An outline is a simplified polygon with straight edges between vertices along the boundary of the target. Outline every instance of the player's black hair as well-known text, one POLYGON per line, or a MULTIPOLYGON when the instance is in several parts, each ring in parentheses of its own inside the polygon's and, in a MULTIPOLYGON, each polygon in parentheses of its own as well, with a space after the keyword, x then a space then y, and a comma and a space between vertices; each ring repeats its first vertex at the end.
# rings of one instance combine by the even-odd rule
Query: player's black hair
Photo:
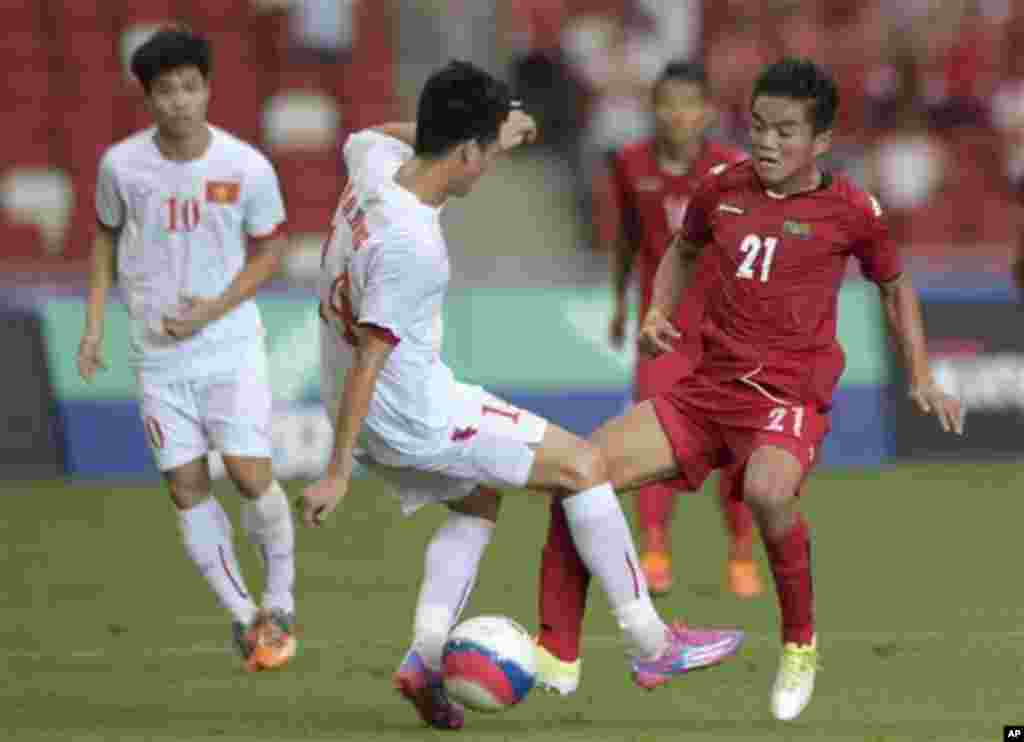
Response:
POLYGON ((777 96, 810 103, 810 119, 815 135, 833 128, 839 101, 838 90, 833 77, 822 67, 807 59, 785 58, 766 67, 755 83, 750 104, 760 96, 777 96))
POLYGON ((418 156, 437 158, 464 141, 475 140, 483 147, 497 140, 501 127, 513 105, 508 85, 467 61, 454 60, 430 76, 423 88, 418 100, 415 152, 418 156))
POLYGON ((656 98, 664 82, 672 81, 695 84, 700 90, 702 95, 706 97, 709 95, 709 84, 706 69, 701 63, 684 60, 672 60, 665 66, 654 83, 652 90, 652 97, 656 98))
POLYGON ((163 29, 157 32, 135 51, 131 59, 131 71, 149 95, 153 81, 162 74, 174 69, 189 66, 197 67, 205 79, 209 79, 212 60, 211 44, 204 38, 184 28, 177 27, 163 29))

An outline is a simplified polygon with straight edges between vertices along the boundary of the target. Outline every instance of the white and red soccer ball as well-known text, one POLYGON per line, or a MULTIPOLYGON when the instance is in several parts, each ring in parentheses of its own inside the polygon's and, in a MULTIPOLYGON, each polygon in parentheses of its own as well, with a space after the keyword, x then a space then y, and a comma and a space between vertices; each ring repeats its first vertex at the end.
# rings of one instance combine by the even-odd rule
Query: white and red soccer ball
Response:
POLYGON ((444 686, 451 699, 473 710, 492 713, 504 710, 521 702, 533 687, 536 679, 535 644, 526 630, 516 622, 504 616, 484 615, 464 621, 453 629, 443 649, 442 660, 444 686))

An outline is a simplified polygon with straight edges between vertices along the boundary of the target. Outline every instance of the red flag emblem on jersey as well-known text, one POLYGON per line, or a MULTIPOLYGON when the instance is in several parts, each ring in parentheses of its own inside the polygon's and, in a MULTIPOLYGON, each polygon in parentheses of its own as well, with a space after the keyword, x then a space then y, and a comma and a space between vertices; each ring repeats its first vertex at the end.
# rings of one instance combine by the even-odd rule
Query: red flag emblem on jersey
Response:
POLYGON ((206 187, 206 201, 210 203, 219 204, 232 204, 238 202, 240 194, 240 183, 228 181, 208 181, 206 187))

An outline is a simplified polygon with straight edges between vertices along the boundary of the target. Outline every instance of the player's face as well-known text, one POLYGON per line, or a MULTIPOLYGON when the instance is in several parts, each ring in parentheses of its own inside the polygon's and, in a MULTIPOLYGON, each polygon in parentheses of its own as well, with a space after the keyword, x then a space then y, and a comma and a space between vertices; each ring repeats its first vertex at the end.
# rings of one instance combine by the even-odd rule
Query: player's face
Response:
POLYGON ((159 76, 153 81, 147 98, 150 110, 161 133, 172 138, 183 138, 193 135, 205 125, 209 98, 209 87, 206 80, 198 68, 194 66, 187 66, 173 69, 159 76))
POLYGON ((670 79, 663 82, 657 88, 654 99, 654 110, 658 136, 664 140, 676 146, 684 146, 703 135, 713 118, 715 112, 699 84, 690 82, 670 79))
POLYGON ((831 143, 831 131, 814 134, 809 103, 785 97, 759 96, 752 105, 751 140, 753 161, 759 177, 764 184, 782 193, 799 191, 812 186, 816 175, 816 158, 827 151, 831 143))

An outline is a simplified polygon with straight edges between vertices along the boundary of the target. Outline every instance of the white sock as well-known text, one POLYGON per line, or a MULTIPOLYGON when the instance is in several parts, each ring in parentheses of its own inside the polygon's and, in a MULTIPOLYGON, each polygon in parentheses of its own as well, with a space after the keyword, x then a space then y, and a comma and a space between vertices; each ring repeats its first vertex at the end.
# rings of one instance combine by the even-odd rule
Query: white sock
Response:
POLYGON ((652 658, 661 654, 667 646, 666 627, 653 606, 639 562, 632 535, 618 499, 610 484, 606 483, 563 499, 563 505, 573 539, 582 560, 604 589, 620 627, 635 654, 643 658, 652 658))
POLYGON ((186 551, 214 592, 222 606, 231 613, 234 619, 245 624, 250 623, 257 609, 245 585, 234 550, 230 521, 217 500, 212 495, 190 509, 178 511, 179 523, 186 551))
POLYGON ((494 523, 485 519, 453 512, 438 529, 426 548, 424 573, 415 613, 413 649, 419 652, 427 666, 436 671, 441 669, 441 654, 450 629, 458 619, 467 602, 475 582, 479 563, 493 533, 494 523))
POLYGON ((273 481, 264 494, 253 500, 248 499, 243 502, 241 513, 241 522, 251 541, 258 549, 263 559, 266 576, 263 606, 271 610, 276 609, 291 614, 295 609, 293 592, 295 577, 294 545, 295 541, 294 525, 287 497, 278 482, 273 481))

